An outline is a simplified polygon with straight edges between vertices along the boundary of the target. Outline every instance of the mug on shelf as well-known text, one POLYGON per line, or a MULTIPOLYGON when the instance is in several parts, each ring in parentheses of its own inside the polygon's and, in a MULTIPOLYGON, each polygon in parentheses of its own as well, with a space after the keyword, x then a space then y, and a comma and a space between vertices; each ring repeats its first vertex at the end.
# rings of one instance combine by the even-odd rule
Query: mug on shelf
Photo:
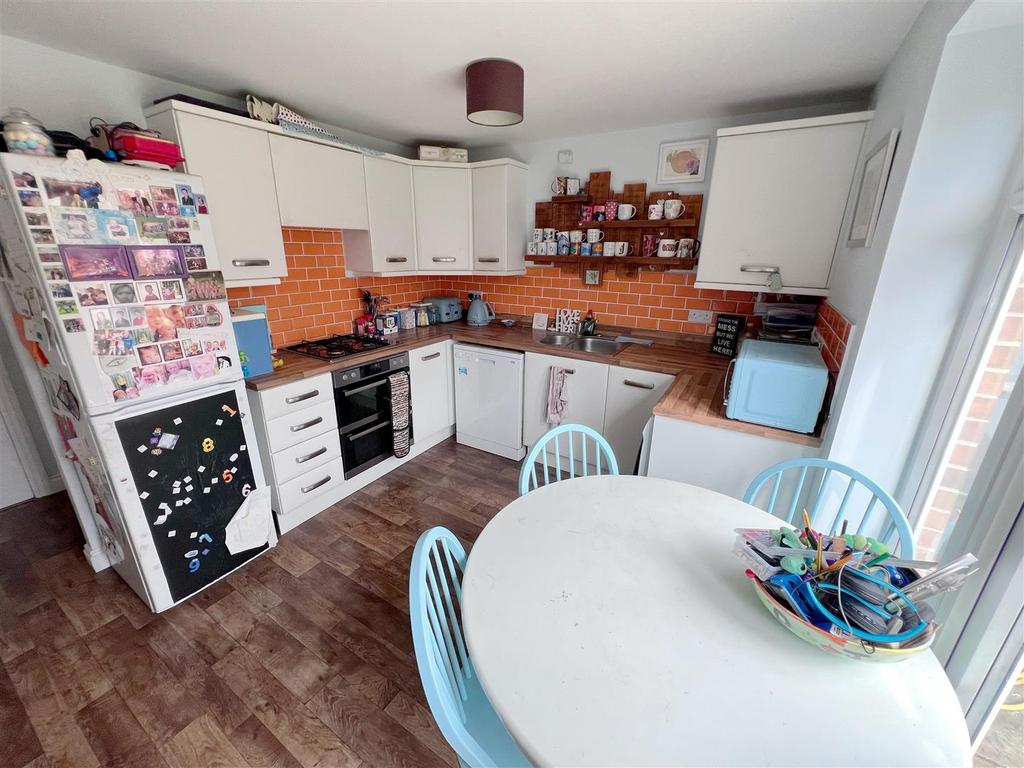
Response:
POLYGON ((593 243, 603 241, 605 238, 605 234, 602 229, 593 228, 586 230, 586 237, 587 241, 593 243))
POLYGON ((671 220, 678 219, 686 210, 686 205, 677 199, 666 199, 664 202, 664 210, 665 218, 671 220))
POLYGON ((677 255, 679 245, 679 241, 675 239, 663 238, 658 244, 656 256, 663 258, 675 258, 677 255))
POLYGON ((557 244, 557 255, 562 256, 566 256, 570 255, 571 244, 567 241, 559 241, 557 244))
POLYGON ((619 257, 625 257, 633 254, 633 249, 631 243, 624 241, 618 241, 616 244, 616 248, 615 255, 619 257))
POLYGON ((602 242, 591 243, 591 256, 604 256, 604 248, 605 244, 602 242))
POLYGON ((695 258, 699 253, 701 243, 700 239, 690 238, 679 239, 678 258, 695 258))
POLYGON ((637 211, 636 206, 626 203, 619 203, 617 209, 617 218, 620 220, 627 220, 631 219, 635 216, 637 211))
POLYGON ((570 244, 570 248, 569 255, 576 256, 581 255, 581 242, 575 241, 570 244))
POLYGON ((536 243, 544 240, 544 228, 534 228, 532 232, 532 241, 536 243))
POLYGON ((659 220, 663 218, 665 214, 665 209, 663 205, 659 204, 652 204, 648 206, 648 219, 653 220, 659 220))
POLYGON ((558 243, 554 240, 550 240, 543 243, 545 251, 544 255, 552 256, 557 255, 558 243))
POLYGON ((570 235, 569 231, 558 231, 556 235, 556 240, 561 247, 562 243, 567 244, 570 242, 570 235))
POLYGON ((583 241, 584 234, 583 230, 572 230, 569 234, 571 243, 578 243, 583 241))
POLYGON ((584 242, 580 244, 581 246, 581 256, 592 256, 592 244, 588 242, 584 242))
POLYGON ((602 221, 606 220, 606 205, 595 205, 593 208, 593 221, 602 221))
POLYGON ((617 241, 607 241, 607 240, 603 242, 604 249, 603 247, 604 254, 610 257, 616 256, 617 245, 617 241))
POLYGON ((580 220, 584 222, 589 222, 594 220, 594 206, 590 205, 583 205, 580 209, 580 220))
POLYGON ((526 255, 538 255, 538 245, 541 245, 536 241, 531 240, 527 245, 526 255))
POLYGON ((655 255, 655 253, 658 247, 658 238, 656 235, 648 234, 642 236, 641 255, 645 258, 649 258, 655 255))
POLYGON ((543 241, 547 242, 550 241, 554 241, 556 237, 556 228, 543 228, 543 241))
POLYGON ((605 215, 607 220, 612 221, 617 218, 619 207, 619 202, 614 200, 610 200, 605 203, 605 215))

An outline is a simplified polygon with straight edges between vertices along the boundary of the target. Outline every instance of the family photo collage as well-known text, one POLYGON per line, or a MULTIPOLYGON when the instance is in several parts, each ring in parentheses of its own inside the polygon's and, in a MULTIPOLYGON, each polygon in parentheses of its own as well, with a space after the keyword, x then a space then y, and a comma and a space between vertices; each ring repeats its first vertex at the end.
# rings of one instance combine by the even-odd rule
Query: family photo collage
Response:
POLYGON ((135 398, 146 388, 212 377, 233 363, 227 347, 228 318, 224 317, 226 292, 221 272, 210 271, 203 244, 192 242, 200 228, 198 215, 209 213, 206 197, 183 184, 132 189, 105 190, 100 182, 37 178, 32 173, 15 174, 15 185, 48 288, 65 334, 92 333, 91 347, 105 375, 110 376, 115 400, 135 398), (118 209, 100 208, 101 202, 117 201, 118 209))

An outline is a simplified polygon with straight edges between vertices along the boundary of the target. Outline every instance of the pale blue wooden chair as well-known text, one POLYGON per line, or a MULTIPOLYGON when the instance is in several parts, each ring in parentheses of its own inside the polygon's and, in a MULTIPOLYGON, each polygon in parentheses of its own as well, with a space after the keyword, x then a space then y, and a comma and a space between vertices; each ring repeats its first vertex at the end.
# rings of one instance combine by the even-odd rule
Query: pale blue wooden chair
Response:
POLYGON ((566 467, 570 478, 576 477, 576 458, 581 462, 581 476, 588 476, 590 468, 589 460, 594 460, 594 475, 619 475, 619 469, 613 450, 605 438, 592 428, 578 424, 564 424, 547 431, 533 446, 523 463, 520 476, 520 494, 524 495, 533 489, 562 479, 563 456, 561 452, 563 435, 567 448, 566 467), (539 482, 537 468, 539 462, 542 468, 543 483, 539 482), (591 440, 594 444, 588 455, 588 444, 591 440), (549 479, 550 472, 554 472, 554 480, 549 479), (604 461, 604 471, 602 471, 602 457, 604 461), (553 455, 549 461, 549 452, 553 455))
POLYGON ((485 768, 530 765, 494 711, 479 683, 467 651, 461 624, 461 582, 467 559, 465 550, 455 535, 445 527, 432 527, 419 537, 412 557, 409 592, 411 624, 416 658, 421 680, 430 710, 445 739, 456 753, 463 768, 485 768))
POLYGON ((757 499, 768 482, 774 479, 765 511, 782 518, 797 528, 803 527, 802 509, 807 509, 814 530, 827 530, 830 535, 837 533, 844 519, 852 519, 858 524, 854 533, 873 536, 886 543, 896 534, 898 545, 893 551, 908 559, 914 559, 915 547, 909 521, 899 505, 891 495, 862 473, 835 461, 817 458, 803 458, 784 461, 766 469, 753 479, 742 501, 758 507, 757 499), (788 473, 798 477, 790 493, 788 508, 784 516, 775 511, 784 477, 788 473), (838 497, 838 491, 842 492, 841 501, 829 520, 827 511, 822 508, 827 497, 838 497), (821 471, 821 479, 815 490, 813 479, 805 494, 805 486, 810 470, 821 471), (881 520, 881 526, 872 519, 872 515, 879 503, 889 520, 881 520), (867 502, 858 522, 855 511, 847 512, 854 497, 856 509, 867 498, 867 502), (838 482, 838 490, 830 484, 834 477, 838 482))

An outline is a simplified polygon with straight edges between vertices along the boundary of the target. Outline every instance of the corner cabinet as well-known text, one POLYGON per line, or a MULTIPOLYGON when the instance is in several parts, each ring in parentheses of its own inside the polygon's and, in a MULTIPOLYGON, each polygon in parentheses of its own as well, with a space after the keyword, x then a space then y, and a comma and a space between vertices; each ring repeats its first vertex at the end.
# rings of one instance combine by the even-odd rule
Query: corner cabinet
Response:
POLYGON ((269 134, 269 139, 281 224, 284 226, 366 230, 368 226, 367 206, 363 158, 359 153, 276 134, 269 134))
POLYGON ((346 268, 357 274, 414 273, 416 269, 416 246, 412 175, 412 170, 409 164, 381 157, 363 157, 368 228, 364 231, 345 231, 346 268))
POLYGON ((695 284, 699 287, 759 291, 768 290, 773 274, 779 274, 782 292, 825 295, 867 123, 874 116, 871 111, 718 130, 702 243, 695 284))
POLYGON ((239 284, 273 281, 287 274, 276 187, 268 132, 241 124, 239 118, 218 119, 162 105, 163 109, 147 110, 148 126, 177 141, 185 158, 185 171, 202 177, 214 226, 216 244, 225 280, 239 284))
POLYGON ((418 271, 422 272, 441 273, 455 271, 465 272, 471 270, 471 213, 472 201, 471 172, 468 167, 417 166, 412 167, 418 271))
POLYGON ((507 162, 499 162, 492 164, 481 163, 472 168, 472 267, 475 271, 508 273, 525 272, 524 242, 526 230, 526 210, 524 204, 526 193, 527 169, 507 162))

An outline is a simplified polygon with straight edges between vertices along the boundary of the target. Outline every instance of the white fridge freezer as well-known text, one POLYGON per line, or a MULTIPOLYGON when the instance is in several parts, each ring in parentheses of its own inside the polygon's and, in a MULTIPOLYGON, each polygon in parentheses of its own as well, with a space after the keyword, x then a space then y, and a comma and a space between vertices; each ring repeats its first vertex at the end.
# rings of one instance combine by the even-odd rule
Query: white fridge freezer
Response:
POLYGON ((458 343, 454 347, 453 357, 456 407, 456 436, 457 442, 510 459, 521 460, 526 452, 523 442, 523 421, 524 353, 458 343))

